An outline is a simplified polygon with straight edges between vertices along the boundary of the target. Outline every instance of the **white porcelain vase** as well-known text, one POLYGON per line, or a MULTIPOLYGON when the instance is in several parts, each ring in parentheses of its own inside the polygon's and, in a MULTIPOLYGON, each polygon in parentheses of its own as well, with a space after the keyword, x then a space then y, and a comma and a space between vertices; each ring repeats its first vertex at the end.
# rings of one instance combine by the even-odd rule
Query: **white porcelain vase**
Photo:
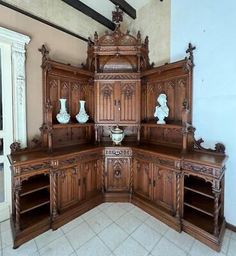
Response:
POLYGON ((56 117, 58 122, 62 124, 67 124, 70 120, 70 116, 67 112, 66 107, 66 100, 68 99, 65 99, 61 98, 60 100, 59 98, 61 109, 60 107, 60 112, 58 113, 56 117))
POLYGON ((88 121, 89 117, 90 116, 86 113, 85 108, 85 101, 83 100, 81 100, 79 101, 80 105, 80 110, 78 114, 76 116, 77 121, 80 123, 86 123, 88 121))

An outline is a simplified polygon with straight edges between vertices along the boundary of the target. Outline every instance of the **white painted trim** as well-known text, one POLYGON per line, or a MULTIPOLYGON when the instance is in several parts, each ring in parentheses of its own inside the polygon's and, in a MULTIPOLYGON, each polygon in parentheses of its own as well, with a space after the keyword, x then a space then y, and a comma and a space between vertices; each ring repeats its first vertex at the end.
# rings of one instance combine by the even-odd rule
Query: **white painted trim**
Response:
POLYGON ((20 142, 22 148, 27 147, 27 139, 26 116, 26 98, 25 63, 25 45, 29 43, 30 39, 28 36, 0 27, 0 34, 1 42, 11 46, 11 58, 12 78, 13 98, 14 104, 13 113, 14 133, 13 141, 17 141, 20 142))
POLYGON ((4 182, 5 202, 0 203, 0 221, 8 218, 11 210, 11 174, 10 165, 7 156, 10 152, 10 144, 14 141, 20 142, 22 147, 27 147, 26 114, 26 102, 25 59, 25 45, 29 43, 30 39, 28 36, 19 33, 0 27, 0 38, 1 58, 2 78, 3 112, 3 130, 1 133, 4 139, 4 154, 3 158, 4 166, 4 182))

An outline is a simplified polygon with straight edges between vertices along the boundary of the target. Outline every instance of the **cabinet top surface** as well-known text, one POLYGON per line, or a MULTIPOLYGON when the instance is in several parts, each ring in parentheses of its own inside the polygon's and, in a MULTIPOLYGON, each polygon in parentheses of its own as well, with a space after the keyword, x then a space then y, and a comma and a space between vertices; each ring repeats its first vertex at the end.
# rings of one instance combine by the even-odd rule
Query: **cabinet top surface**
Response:
POLYGON ((12 165, 23 164, 30 162, 45 161, 54 160, 61 157, 69 156, 75 154, 83 153, 100 150, 102 154, 102 151, 107 148, 120 149, 129 149, 134 151, 132 152, 150 153, 157 154, 155 155, 163 156, 177 160, 181 160, 209 165, 217 167, 222 167, 227 159, 227 156, 207 153, 201 152, 190 152, 183 154, 180 149, 163 146, 161 146, 146 144, 137 145, 133 144, 124 144, 121 146, 113 146, 110 142, 105 144, 95 145, 88 144, 57 149, 50 153, 46 151, 42 150, 34 151, 23 151, 19 153, 9 155, 8 157, 10 162, 12 165))

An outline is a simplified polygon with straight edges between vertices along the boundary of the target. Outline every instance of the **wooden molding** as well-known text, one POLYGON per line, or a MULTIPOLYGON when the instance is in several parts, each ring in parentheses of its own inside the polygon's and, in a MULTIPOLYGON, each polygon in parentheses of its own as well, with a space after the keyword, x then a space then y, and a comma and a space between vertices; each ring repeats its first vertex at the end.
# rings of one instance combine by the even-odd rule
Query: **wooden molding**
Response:
POLYGON ((234 232, 236 232, 236 226, 233 225, 227 222, 226 223, 226 228, 234 232))
POLYGON ((114 5, 119 6, 119 8, 131 17, 131 18, 136 19, 136 10, 129 4, 124 0, 110 0, 114 5))
POLYGON ((115 30, 116 26, 113 22, 91 8, 85 4, 78 0, 61 0, 66 3, 72 7, 83 13, 91 18, 95 20, 104 26, 112 30, 115 30))

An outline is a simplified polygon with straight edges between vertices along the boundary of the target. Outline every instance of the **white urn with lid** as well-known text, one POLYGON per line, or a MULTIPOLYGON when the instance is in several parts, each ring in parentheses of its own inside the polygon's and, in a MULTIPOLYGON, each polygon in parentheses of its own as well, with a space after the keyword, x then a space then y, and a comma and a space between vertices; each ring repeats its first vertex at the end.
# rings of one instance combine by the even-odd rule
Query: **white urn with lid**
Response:
POLYGON ((111 138, 114 144, 117 145, 121 145, 121 143, 124 138, 124 131, 118 127, 118 125, 113 129, 111 131, 111 138))

